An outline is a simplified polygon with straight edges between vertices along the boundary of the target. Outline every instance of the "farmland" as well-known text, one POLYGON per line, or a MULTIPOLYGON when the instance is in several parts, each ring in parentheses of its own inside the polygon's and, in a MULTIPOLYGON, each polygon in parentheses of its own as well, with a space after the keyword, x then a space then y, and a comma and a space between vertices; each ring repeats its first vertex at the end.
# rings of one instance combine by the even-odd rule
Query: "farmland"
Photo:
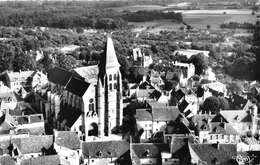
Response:
MULTIPOLYGON (((244 9, 236 10, 226 9, 220 10, 178 10, 174 12, 180 12, 182 13, 184 22, 185 22, 190 25, 200 29, 206 29, 207 25, 210 25, 212 30, 220 30, 220 26, 222 23, 235 22, 242 23, 246 22, 255 24, 256 22, 260 20, 260 18, 257 18, 258 13, 255 14, 257 15, 252 15, 252 10, 244 9)), ((177 23, 176 23, 171 20, 157 20, 155 21, 149 22, 129 23, 130 24, 134 24, 137 28, 138 29, 134 29, 138 31, 146 29, 146 27, 154 27, 153 31, 168 30, 177 30, 182 25, 177 23)), ((137 6, 133 6, 121 8, 117 8, 118 11, 128 10, 132 11, 141 10, 148 10, 146 9, 152 10, 161 9, 165 7, 153 5, 139 5, 137 6)))

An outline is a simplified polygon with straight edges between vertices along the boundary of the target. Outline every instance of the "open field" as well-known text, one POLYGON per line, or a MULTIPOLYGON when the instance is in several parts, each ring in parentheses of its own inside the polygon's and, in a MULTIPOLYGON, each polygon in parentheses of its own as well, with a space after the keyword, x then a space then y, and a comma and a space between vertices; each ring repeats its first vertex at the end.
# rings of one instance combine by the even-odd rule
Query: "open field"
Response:
POLYGON ((185 15, 183 18, 184 21, 188 24, 197 28, 202 29, 206 29, 208 24, 209 25, 210 25, 212 30, 219 30, 220 28, 220 24, 221 24, 225 21, 232 18, 232 16, 224 15, 185 15))
MULTIPOLYGON (((206 29, 207 25, 210 25, 212 30, 221 30, 220 27, 221 23, 236 22, 242 23, 246 22, 255 24, 258 21, 260 21, 260 18, 255 17, 260 14, 258 12, 254 15, 252 15, 252 10, 246 9, 220 9, 218 10, 177 10, 174 12, 181 12, 183 16, 183 20, 188 24, 197 28, 202 29, 206 29), (227 14, 222 14, 225 12, 227 14)), ((171 20, 158 20, 150 22, 134 23, 128 23, 131 24, 135 24, 133 25, 138 26, 136 30, 138 31, 145 30, 147 26, 154 27, 153 31, 168 30, 176 30, 180 28, 181 24, 176 23, 171 20)), ((158 10, 167 8, 166 6, 150 5, 138 5, 134 6, 130 6, 126 7, 114 8, 118 11, 128 10, 132 11, 143 10, 158 10)))
POLYGON ((169 7, 165 6, 153 5, 134 5, 134 6, 118 7, 114 8, 110 8, 108 9, 113 9, 119 12, 121 12, 125 10, 128 10, 132 12, 135 12, 139 10, 161 10, 169 7))
POLYGON ((129 25, 134 25, 136 26, 135 31, 141 31, 146 29, 146 27, 152 27, 154 28, 148 31, 152 32, 158 32, 162 30, 172 31, 176 30, 180 28, 182 24, 176 23, 177 22, 172 22, 172 20, 165 19, 163 20, 157 20, 150 22, 129 22, 129 25))

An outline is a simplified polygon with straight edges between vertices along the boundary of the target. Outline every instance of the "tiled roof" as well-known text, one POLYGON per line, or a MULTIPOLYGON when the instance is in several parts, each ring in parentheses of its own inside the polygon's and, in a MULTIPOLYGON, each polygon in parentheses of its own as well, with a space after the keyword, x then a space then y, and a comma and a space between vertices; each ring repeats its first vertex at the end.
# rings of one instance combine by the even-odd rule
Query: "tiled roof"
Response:
POLYGON ((229 123, 210 123, 210 134, 217 134, 232 135, 239 135, 239 132, 229 123))
POLYGON ((57 84, 61 86, 66 86, 66 85, 72 76, 72 73, 62 68, 58 67, 54 67, 51 71, 48 78, 49 81, 55 84, 57 84))
POLYGON ((23 159, 20 164, 21 165, 57 165, 61 164, 61 161, 59 155, 47 155, 49 156, 45 156, 35 157, 27 159, 23 159))
POLYGON ((173 121, 179 116, 180 112, 176 106, 167 106, 169 107, 152 108, 153 120, 154 121, 171 121, 171 120, 173 121))
POLYGON ((34 136, 28 137, 12 138, 11 141, 12 144, 16 144, 17 146, 23 154, 31 153, 35 153, 42 152, 42 149, 45 148, 47 150, 51 148, 53 144, 53 135, 44 135, 40 136, 34 136))
POLYGON ((88 157, 95 158, 100 158, 98 157, 105 158, 109 158, 114 157, 118 158, 121 156, 130 149, 130 146, 128 142, 124 140, 115 140, 111 141, 102 141, 84 142, 82 144, 82 151, 85 158, 90 158, 88 157))
POLYGON ((45 134, 45 129, 44 125, 42 126, 34 127, 22 128, 18 129, 17 133, 20 134, 24 134, 37 135, 41 135, 45 134))
POLYGON ((76 132, 66 131, 57 131, 56 133, 55 131, 54 137, 55 135, 55 139, 54 140, 56 144, 62 147, 65 147, 73 150, 78 149, 80 149, 80 140, 76 132))
POLYGON ((232 157, 237 155, 237 153, 236 144, 219 144, 218 143, 219 147, 218 149, 217 144, 189 144, 189 148, 190 152, 192 150, 199 158, 199 159, 207 164, 211 164, 215 163, 213 162, 215 158, 219 158, 217 159, 219 160, 221 165, 224 165, 237 164, 236 162, 232 157))
POLYGON ((133 150, 139 158, 159 158, 160 152, 159 154, 159 149, 155 144, 149 143, 132 143, 132 148, 133 150))
POLYGON ((66 86, 66 90, 72 93, 73 94, 78 95, 76 96, 82 97, 84 95, 88 88, 90 84, 86 82, 76 78, 72 77, 69 81, 66 86))
POLYGON ((10 156, 0 156, 0 164, 3 165, 16 165, 16 161, 10 156))
POLYGON ((64 104, 61 108, 60 113, 59 111, 57 120, 62 123, 63 122, 65 122, 65 125, 68 127, 72 127, 74 124, 78 119, 81 115, 83 113, 79 110, 77 110, 69 106, 65 105, 64 104))
POLYGON ((152 121, 152 116, 151 112, 147 109, 136 109, 136 117, 137 121, 152 121))

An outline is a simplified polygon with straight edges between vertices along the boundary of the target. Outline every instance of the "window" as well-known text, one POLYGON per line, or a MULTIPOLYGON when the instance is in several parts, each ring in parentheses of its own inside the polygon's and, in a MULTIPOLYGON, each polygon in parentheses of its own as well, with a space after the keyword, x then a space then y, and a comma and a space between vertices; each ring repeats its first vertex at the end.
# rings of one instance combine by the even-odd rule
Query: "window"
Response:
POLYGON ((224 139, 224 135, 221 135, 221 139, 224 139))
POLYGON ((109 90, 112 90, 112 84, 110 82, 109 86, 109 90))
POLYGON ((89 111, 94 111, 94 99, 92 97, 89 101, 89 111))
POLYGON ((147 127, 147 124, 145 124, 145 127, 147 127))
POLYGON ((112 81, 112 75, 110 73, 109 77, 109 81, 112 81))
POLYGON ((212 135, 210 135, 210 140, 212 140, 212 135))
POLYGON ((94 162, 94 160, 91 161, 94 162))
POLYGON ((115 73, 114 75, 114 80, 118 79, 117 78, 117 75, 115 73))
POLYGON ((117 89, 117 83, 114 83, 114 89, 117 89))

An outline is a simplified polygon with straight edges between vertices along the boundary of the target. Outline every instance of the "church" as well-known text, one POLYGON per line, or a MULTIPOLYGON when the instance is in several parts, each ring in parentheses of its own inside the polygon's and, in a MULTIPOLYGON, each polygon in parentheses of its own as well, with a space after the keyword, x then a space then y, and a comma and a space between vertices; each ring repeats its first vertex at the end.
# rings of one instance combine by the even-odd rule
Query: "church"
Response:
POLYGON ((77 132, 81 139, 87 141, 86 139, 92 137, 103 138, 112 136, 112 132, 122 125, 123 115, 122 84, 121 74, 119 69, 120 65, 117 58, 111 36, 108 35, 104 52, 98 65, 78 68, 71 71, 69 71, 59 67, 54 67, 48 77, 48 84, 47 84, 36 89, 36 101, 38 109, 43 113, 46 122, 47 122, 55 129, 62 131, 73 131, 77 132))

